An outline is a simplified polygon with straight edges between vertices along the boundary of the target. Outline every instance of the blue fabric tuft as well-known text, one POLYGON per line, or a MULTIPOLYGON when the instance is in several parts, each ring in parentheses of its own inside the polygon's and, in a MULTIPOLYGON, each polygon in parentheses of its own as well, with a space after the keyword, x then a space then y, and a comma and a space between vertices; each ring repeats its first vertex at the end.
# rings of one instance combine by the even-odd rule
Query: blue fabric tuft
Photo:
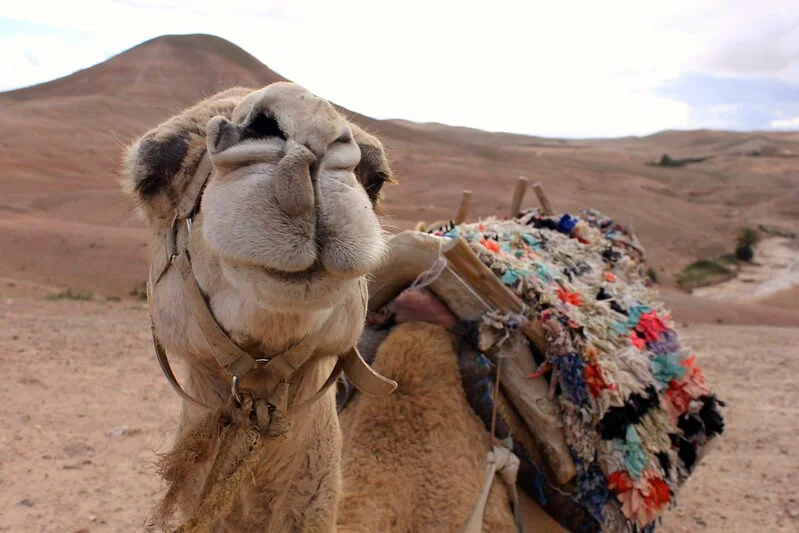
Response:
POLYGON ((571 217, 567 212, 560 219, 557 226, 558 231, 565 234, 570 234, 573 229, 579 221, 579 219, 575 217, 571 217))

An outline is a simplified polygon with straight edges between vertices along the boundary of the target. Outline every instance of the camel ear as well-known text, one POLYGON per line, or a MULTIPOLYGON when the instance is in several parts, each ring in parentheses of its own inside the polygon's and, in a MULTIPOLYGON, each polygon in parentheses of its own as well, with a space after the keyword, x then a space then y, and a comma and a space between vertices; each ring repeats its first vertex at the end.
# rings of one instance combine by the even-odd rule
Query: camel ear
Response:
POLYGON ((361 151, 361 159, 355 170, 356 176, 364 188, 373 205, 377 209, 381 196, 381 190, 384 183, 394 183, 395 179, 388 162, 382 143, 375 137, 354 124, 350 123, 353 136, 361 151))
POLYGON ((130 148, 126 155, 126 167, 129 186, 136 194, 142 202, 150 201, 160 194, 168 191, 175 176, 181 169, 188 154, 190 145, 188 135, 184 132, 178 132, 165 135, 159 135, 155 132, 151 132, 143 137, 130 148))
POLYGON ((219 93, 201 101, 150 130, 128 147, 124 154, 122 177, 123 189, 136 201, 142 214, 150 223, 159 222, 169 224, 183 192, 193 177, 195 171, 206 150, 205 129, 209 120, 218 115, 229 117, 235 106, 252 90, 241 88, 234 88, 219 93))

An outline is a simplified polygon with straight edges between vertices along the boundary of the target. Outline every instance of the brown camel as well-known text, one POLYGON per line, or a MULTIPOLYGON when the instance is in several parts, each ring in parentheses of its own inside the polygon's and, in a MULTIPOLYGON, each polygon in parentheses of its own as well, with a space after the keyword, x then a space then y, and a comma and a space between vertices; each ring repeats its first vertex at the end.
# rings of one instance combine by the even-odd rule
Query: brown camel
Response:
MULTIPOLYGON (((202 101, 149 131, 128 149, 125 162, 125 187, 136 199, 152 231, 153 253, 149 297, 155 337, 173 360, 182 362, 185 397, 176 438, 178 461, 187 461, 182 472, 165 467, 166 479, 173 482, 160 514, 169 520, 174 503, 186 531, 460 531, 481 490, 489 439, 483 425, 466 403, 460 383, 451 334, 439 326, 414 321, 395 328, 379 347, 373 367, 400 384, 389 396, 358 395, 338 418, 334 388, 325 388, 340 367, 355 373, 364 369, 338 356, 349 353, 361 334, 365 312, 365 277, 385 259, 384 236, 375 213, 382 184, 393 179, 380 142, 347 120, 327 102, 292 83, 277 83, 260 90, 230 89, 202 101), (241 447, 237 461, 247 467, 231 470, 227 480, 237 479, 230 496, 217 492, 211 499, 206 481, 214 476, 214 460, 224 454, 235 462, 223 439, 233 434, 231 398, 250 397, 254 422, 270 429, 241 447), (272 361, 231 378, 241 360, 278 358, 289 352, 300 363, 274 378, 272 361), (207 332, 209 326, 233 341, 232 352, 245 355, 220 367, 218 343, 207 332), (217 413, 215 425, 208 426, 209 412, 217 413), (211 310, 203 320, 197 308, 211 310)), ((507 493, 501 483, 493 483, 482 526, 488 531, 515 530, 507 493)))

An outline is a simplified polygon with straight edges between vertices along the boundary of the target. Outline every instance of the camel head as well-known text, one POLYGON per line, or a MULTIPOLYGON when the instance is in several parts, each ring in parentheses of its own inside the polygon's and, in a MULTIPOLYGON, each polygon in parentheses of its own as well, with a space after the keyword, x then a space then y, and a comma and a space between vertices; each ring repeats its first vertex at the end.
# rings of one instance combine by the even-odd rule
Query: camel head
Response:
POLYGON ((350 125, 329 103, 292 84, 276 84, 250 94, 234 111, 230 120, 222 116, 211 118, 206 129, 206 143, 216 174, 205 191, 202 208, 205 213, 203 236, 210 250, 218 256, 226 276, 241 292, 259 294, 269 305, 286 307, 297 306, 328 307, 340 298, 340 293, 352 285, 352 281, 368 273, 378 265, 385 250, 380 228, 366 189, 354 173, 362 155, 350 125))
MULTIPOLYGON (((274 347, 318 331, 334 310, 347 325, 337 338, 344 344, 358 338, 363 318, 362 278, 377 267, 384 255, 384 237, 375 213, 382 184, 392 178, 381 142, 345 119, 331 104, 293 83, 275 83, 260 90, 232 89, 216 95, 175 116, 144 135, 127 150, 125 162, 125 188, 134 196, 153 232, 154 258, 186 193, 194 188, 202 196, 189 229, 178 234, 190 256, 195 276, 217 319, 236 341, 274 347), (196 186, 204 178, 205 153, 210 159, 210 175, 202 190, 196 186)), ((195 353, 199 343, 177 272, 168 272, 150 297, 154 322, 166 345, 176 351, 195 353)))

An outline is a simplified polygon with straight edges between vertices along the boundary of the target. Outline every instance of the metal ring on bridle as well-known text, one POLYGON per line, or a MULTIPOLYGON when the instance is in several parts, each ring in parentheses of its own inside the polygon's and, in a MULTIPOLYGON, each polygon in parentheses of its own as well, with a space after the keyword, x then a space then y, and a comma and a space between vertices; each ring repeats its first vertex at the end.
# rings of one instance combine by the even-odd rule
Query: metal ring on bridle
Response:
MULTIPOLYGON (((240 393, 239 386, 239 375, 233 375, 231 385, 231 396, 236 402, 240 404, 242 400, 240 393)), ((260 358, 255 360, 256 363, 262 365, 267 364, 272 358, 260 358)))
POLYGON ((239 379, 237 375, 232 376, 231 391, 231 395, 236 402, 240 404, 243 401, 239 393, 239 379))

